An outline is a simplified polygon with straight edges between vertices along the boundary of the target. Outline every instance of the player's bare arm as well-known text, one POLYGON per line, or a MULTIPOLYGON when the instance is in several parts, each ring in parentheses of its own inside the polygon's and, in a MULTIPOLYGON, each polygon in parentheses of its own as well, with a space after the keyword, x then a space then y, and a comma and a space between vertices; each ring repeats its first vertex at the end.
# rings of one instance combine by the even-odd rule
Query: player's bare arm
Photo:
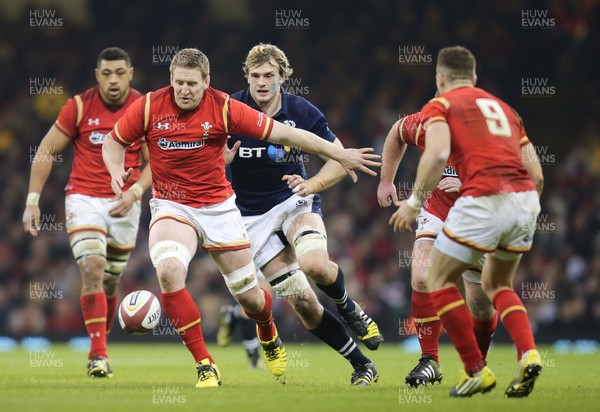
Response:
MULTIPOLYGON (((335 185, 347 174, 341 164, 335 160, 321 157, 326 162, 316 175, 306 180, 299 175, 284 175, 282 178, 293 192, 303 197, 312 194, 319 193, 335 185)), ((343 144, 336 138, 333 143, 343 148, 343 144)))
POLYGON ((293 128, 276 121, 275 120, 269 140, 273 142, 289 146, 296 147, 304 151, 317 154, 338 161, 350 176, 355 183, 358 179, 354 169, 376 177, 376 172, 368 167, 377 167, 381 166, 381 162, 375 161, 380 159, 379 155, 371 153, 375 149, 371 148, 351 149, 346 149, 324 140, 312 133, 305 130, 293 128))
POLYGON ((122 196, 124 184, 128 180, 134 170, 131 168, 125 172, 124 168, 125 152, 126 149, 114 139, 111 132, 106 135, 102 151, 103 160, 111 176, 111 186, 113 191, 118 197, 122 196))
POLYGON ((446 122, 436 122, 429 125, 426 135, 426 147, 418 165, 417 174, 414 185, 414 189, 409 199, 398 203, 398 209, 392 216, 389 221, 395 232, 400 231, 412 231, 412 226, 421 207, 429 195, 435 188, 439 180, 450 153, 450 130, 446 122))
POLYGON ((42 140, 37 151, 32 164, 29 185, 29 190, 26 205, 22 219, 25 232, 33 236, 37 236, 40 225, 40 217, 39 198, 45 184, 51 172, 55 156, 63 152, 70 142, 69 137, 60 131, 57 127, 53 125, 42 140))
POLYGON ((541 165, 533 144, 529 143, 522 147, 522 157, 524 166, 528 173, 530 178, 534 184, 540 198, 542 193, 544 184, 544 179, 541 165))
POLYGON ((145 165, 140 174, 138 181, 131 186, 127 191, 123 192, 121 199, 117 197, 118 201, 109 211, 109 215, 115 217, 125 217, 137 199, 139 199, 147 189, 151 186, 152 178, 149 161, 149 157, 147 145, 144 140, 141 145, 140 157, 143 165, 145 165))
POLYGON ((401 120, 397 120, 391 128, 386 137, 383 150, 380 180, 377 191, 378 202, 381 207, 388 207, 398 202, 398 196, 394 182, 396 173, 406 150, 407 145, 400 140, 398 130, 401 120))

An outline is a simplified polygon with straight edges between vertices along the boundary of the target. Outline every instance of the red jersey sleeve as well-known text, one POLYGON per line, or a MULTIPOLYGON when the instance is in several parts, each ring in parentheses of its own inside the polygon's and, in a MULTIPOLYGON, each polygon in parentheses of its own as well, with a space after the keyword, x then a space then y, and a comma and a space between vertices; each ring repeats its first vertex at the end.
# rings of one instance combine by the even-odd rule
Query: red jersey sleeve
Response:
POLYGON ((77 129, 78 117, 78 104, 75 98, 69 98, 65 104, 62 108, 57 119, 54 124, 59 130, 70 138, 74 137, 79 134, 77 129))
POLYGON ((420 112, 418 112, 407 116, 400 120, 398 127, 398 135, 401 141, 408 145, 417 145, 420 143, 419 141, 422 134, 422 117, 420 112))
POLYGON ((239 101, 228 98, 225 105, 227 111, 227 120, 226 129, 228 133, 250 136, 264 140, 268 140, 274 124, 273 120, 265 114, 254 109, 239 101))
POLYGON ((522 119, 517 112, 514 112, 519 122, 519 143, 521 147, 522 147, 528 144, 532 144, 528 137, 524 127, 524 124, 522 119))
POLYGON ((139 98, 129 106, 121 118, 117 122, 112 130, 112 134, 116 141, 120 143, 124 146, 128 146, 132 144, 136 141, 144 137, 145 133, 145 128, 148 122, 150 103, 150 92, 148 94, 139 98))
POLYGON ((450 104, 446 98, 442 97, 438 97, 431 100, 423 107, 421 111, 422 115, 422 121, 423 125, 427 126, 436 122, 440 121, 447 122, 448 111, 450 104))

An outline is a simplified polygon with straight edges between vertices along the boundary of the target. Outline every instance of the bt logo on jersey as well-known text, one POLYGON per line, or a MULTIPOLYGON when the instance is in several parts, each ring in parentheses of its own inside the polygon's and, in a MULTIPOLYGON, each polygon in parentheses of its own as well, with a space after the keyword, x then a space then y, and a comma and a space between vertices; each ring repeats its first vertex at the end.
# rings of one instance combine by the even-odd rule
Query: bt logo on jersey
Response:
POLYGON ((304 154, 298 149, 287 146, 276 146, 270 145, 267 147, 240 147, 238 150, 238 156, 241 158, 267 158, 276 163, 280 163, 297 164, 308 161, 308 155, 304 154))
POLYGON ((242 158, 253 158, 251 157, 261 158, 263 153, 264 152, 265 152, 267 148, 265 147, 253 147, 255 148, 247 147, 240 147, 238 150, 238 155, 242 158))

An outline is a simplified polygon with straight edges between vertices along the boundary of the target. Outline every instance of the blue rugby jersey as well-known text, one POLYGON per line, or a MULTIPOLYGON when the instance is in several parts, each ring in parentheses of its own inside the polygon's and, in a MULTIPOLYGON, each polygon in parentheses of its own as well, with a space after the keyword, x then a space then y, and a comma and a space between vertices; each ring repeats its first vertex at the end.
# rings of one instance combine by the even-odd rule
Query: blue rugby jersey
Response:
MULTIPOLYGON (((240 135, 232 135, 228 142, 229 147, 239 140, 241 144, 232 163, 229 167, 228 177, 236 194, 236 203, 243 216, 260 215, 289 198, 293 193, 281 178, 287 174, 296 174, 308 179, 303 162, 307 155, 301 150, 240 135)), ((307 130, 330 142, 334 141, 336 137, 329 128, 326 120, 322 112, 304 98, 288 93, 282 89, 282 107, 272 118, 289 126, 307 130)), ((250 95, 249 89, 230 95, 233 98, 261 111, 250 95)), ((315 206, 320 205, 320 195, 315 195, 315 206)))

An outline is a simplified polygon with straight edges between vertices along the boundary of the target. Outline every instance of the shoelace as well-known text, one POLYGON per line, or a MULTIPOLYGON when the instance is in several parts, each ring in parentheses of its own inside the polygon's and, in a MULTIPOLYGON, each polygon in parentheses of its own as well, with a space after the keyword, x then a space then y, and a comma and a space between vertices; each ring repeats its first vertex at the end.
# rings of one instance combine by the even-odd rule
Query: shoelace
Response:
POLYGON ((368 368, 364 367, 358 367, 360 368, 354 370, 352 377, 354 379, 358 378, 362 378, 368 381, 372 380, 372 373, 369 372, 371 372, 368 368))
POLYGON ((410 372, 413 373, 422 373, 425 368, 429 365, 429 362, 432 358, 424 356, 422 356, 419 360, 419 362, 417 366, 410 372))
POLYGON ((276 360, 278 357, 278 351, 281 347, 279 339, 275 340, 275 341, 270 343, 267 347, 263 347, 266 359, 270 361, 276 360))
POLYGON ((352 312, 348 315, 351 319, 351 323, 353 324, 354 328, 364 328, 365 330, 365 334, 369 333, 368 332, 368 328, 370 325, 369 319, 367 315, 363 312, 361 311, 360 313, 354 312, 352 312), (368 324, 365 327, 364 323, 368 324))
POLYGON ((203 381, 211 379, 212 377, 213 372, 212 367, 208 366, 203 366, 199 371, 199 376, 201 381, 203 381))
POLYGON ((274 349, 269 349, 265 351, 265 355, 269 361, 272 361, 277 359, 278 357, 277 348, 272 348, 274 349))

